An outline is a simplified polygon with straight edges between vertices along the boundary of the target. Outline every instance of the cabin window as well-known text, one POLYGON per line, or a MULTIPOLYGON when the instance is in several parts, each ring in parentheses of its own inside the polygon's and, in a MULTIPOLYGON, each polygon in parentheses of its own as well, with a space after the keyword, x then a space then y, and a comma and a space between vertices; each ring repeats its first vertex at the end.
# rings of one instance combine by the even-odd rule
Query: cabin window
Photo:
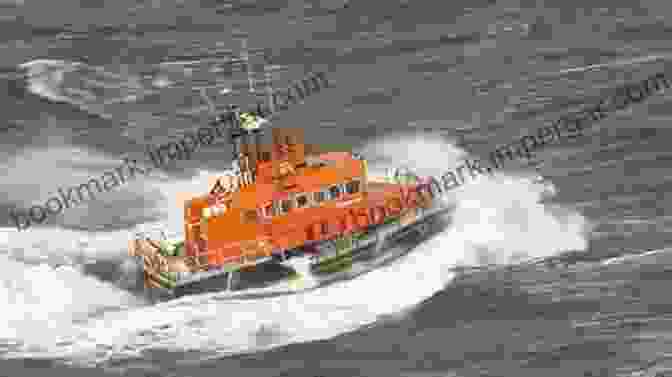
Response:
POLYGON ((341 187, 338 185, 336 185, 329 188, 330 198, 331 199, 337 199, 340 197, 341 193, 341 187))
POLYGON ((280 214, 284 214, 289 212, 292 207, 292 201, 290 200, 282 200, 280 204, 280 214))
POLYGON ((353 181, 352 181, 346 184, 346 192, 351 195, 354 194, 358 193, 360 189, 360 182, 357 180, 353 181))
POLYGON ((250 223, 251 222, 256 222, 258 219, 258 215, 256 210, 247 210, 243 211, 243 218, 244 222, 250 223))
POLYGON ((268 204, 270 205, 265 206, 262 211, 264 217, 269 217, 269 218, 273 216, 273 204, 268 204))
POLYGON ((314 202, 318 204, 326 200, 326 193, 323 191, 319 191, 314 193, 314 202))
POLYGON ((304 195, 297 196, 296 199, 297 208, 303 208, 307 206, 308 204, 308 200, 307 195, 304 194, 304 195))

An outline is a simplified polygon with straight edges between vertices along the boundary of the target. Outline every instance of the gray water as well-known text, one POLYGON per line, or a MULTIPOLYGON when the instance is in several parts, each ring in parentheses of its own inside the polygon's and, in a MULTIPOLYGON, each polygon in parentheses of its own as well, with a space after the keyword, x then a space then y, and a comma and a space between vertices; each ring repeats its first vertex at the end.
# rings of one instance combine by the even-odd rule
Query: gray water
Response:
MULTIPOLYGON (((665 1, 613 2, 513 1, 314 2, 126 1, 23 1, 0 1, 0 95, 2 103, 0 234, 0 376, 66 375, 197 376, 651 376, 669 373, 670 304, 665 291, 671 270, 669 198, 668 89, 588 126, 582 136, 544 147, 532 159, 512 162, 493 177, 483 176, 448 194, 458 207, 447 228, 390 265, 326 288, 273 299, 230 301, 215 293, 191 296, 155 306, 144 299, 124 257, 127 239, 135 228, 159 224, 180 233, 182 198, 204 192, 231 158, 224 139, 198 151, 189 161, 175 161, 18 233, 8 211, 44 203, 60 189, 78 185, 121 165, 125 156, 144 161, 144 145, 164 143, 206 123, 208 116, 193 86, 205 86, 222 107, 233 101, 245 107, 254 103, 244 72, 213 72, 227 49, 239 55, 242 33, 251 49, 262 49, 279 68, 274 86, 280 88, 313 72, 324 71, 332 85, 275 116, 272 126, 304 128, 307 142, 349 145, 369 158, 373 169, 406 164, 436 176, 457 166, 463 158, 481 157, 587 104, 594 104, 624 85, 663 71, 672 76, 665 16, 671 7, 665 1), (504 267, 520 256, 562 259, 562 263, 513 269, 504 267), (503 267, 465 274, 453 273, 456 266, 488 263, 503 267), (544 196, 534 178, 543 175, 552 192, 544 196), (182 65, 161 63, 195 59, 191 76, 182 65)), ((257 81, 262 79, 258 58, 252 56, 257 81)))

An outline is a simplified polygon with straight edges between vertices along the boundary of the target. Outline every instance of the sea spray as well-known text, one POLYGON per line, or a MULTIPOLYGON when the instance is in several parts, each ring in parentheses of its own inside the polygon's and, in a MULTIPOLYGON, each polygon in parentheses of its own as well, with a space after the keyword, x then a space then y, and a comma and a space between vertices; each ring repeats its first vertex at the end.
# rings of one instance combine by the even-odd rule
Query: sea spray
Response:
MULTIPOLYGON (((73 343, 68 349, 74 362, 84 362, 96 353, 97 347, 107 345, 111 351, 105 356, 130 357, 141 350, 155 347, 179 350, 198 349, 207 354, 229 354, 253 352, 286 344, 329 338, 368 325, 392 314, 401 313, 435 294, 452 281, 456 265, 486 262, 506 263, 521 253, 531 257, 552 255, 564 249, 580 249, 585 247, 584 229, 585 219, 567 208, 562 216, 540 200, 542 191, 530 178, 500 173, 492 177, 487 176, 445 194, 456 205, 451 224, 446 230, 416 247, 412 252, 383 267, 371 271, 352 280, 343 281, 318 289, 291 295, 248 300, 236 299, 223 299, 218 292, 185 297, 153 306, 138 306, 131 310, 110 312, 67 326, 67 309, 59 330, 68 333, 73 343), (261 324, 283 335, 259 339, 261 324)), ((423 175, 434 175, 469 154, 449 143, 416 137, 394 140, 385 139, 364 147, 363 155, 371 157, 371 169, 384 171, 388 167, 403 164, 423 175)), ((218 172, 204 171, 191 179, 154 182, 162 194, 156 206, 166 210, 161 221, 169 229, 180 230, 182 221, 182 208, 176 205, 176 197, 198 194, 207 189, 210 176, 218 172)), ((91 291, 91 302, 103 297, 109 302, 122 302, 105 296, 122 291, 108 285, 102 285, 80 276, 79 285, 91 291)), ((63 347, 45 338, 30 338, 42 345, 42 355, 53 355, 63 353, 63 347)), ((16 337, 27 340, 27 336, 17 330, 16 337)))
MULTIPOLYGON (((462 263, 469 265, 488 264, 503 264, 520 259, 552 256, 560 252, 570 250, 584 250, 587 246, 586 232, 589 225, 580 213, 562 214, 544 202, 542 198, 554 195, 557 189, 548 182, 540 182, 536 174, 510 173, 501 171, 491 175, 482 175, 466 184, 444 193, 444 198, 455 205, 450 231, 456 231, 454 236, 463 240, 465 246, 461 258, 462 263)), ((382 162, 371 168, 381 170, 400 163, 422 175, 440 176, 442 172, 459 165, 465 159, 470 157, 467 152, 450 143, 427 137, 418 135, 406 137, 387 137, 366 147, 364 155, 371 155, 382 162)))
POLYGON ((0 256, 2 271, 0 282, 0 304, 3 308, 3 315, 0 319, 0 338, 19 340, 29 346, 49 345, 56 339, 72 335, 71 330, 74 321, 85 319, 92 313, 104 307, 124 307, 138 302, 138 300, 109 284, 90 276, 84 276, 73 266, 62 266, 54 267, 46 264, 28 265, 5 256, 0 256))

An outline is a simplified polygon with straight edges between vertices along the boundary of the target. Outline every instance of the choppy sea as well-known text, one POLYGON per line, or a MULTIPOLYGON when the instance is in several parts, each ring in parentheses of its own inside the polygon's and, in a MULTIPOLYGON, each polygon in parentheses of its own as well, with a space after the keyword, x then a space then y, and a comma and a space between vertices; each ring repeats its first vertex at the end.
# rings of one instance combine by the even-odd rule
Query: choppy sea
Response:
POLYGON ((672 76, 668 1, 654 0, 635 2, 534 0, 368 1, 64 0, 0 0, 0 376, 307 376, 311 377, 630 376, 672 375, 672 300, 665 292, 672 280, 672 187, 668 89, 585 128, 583 136, 550 145, 496 173, 474 179, 447 194, 456 207, 446 228, 392 263, 354 278, 311 291, 254 300, 227 300, 214 292, 151 305, 141 294, 125 256, 128 238, 136 228, 158 225, 180 232, 182 215, 178 198, 203 192, 230 161, 231 150, 223 139, 199 150, 189 161, 176 161, 19 233, 8 211, 44 203, 61 188, 78 185, 120 165, 124 157, 143 156, 145 146, 173 140, 207 122, 209 115, 196 87, 205 89, 218 105, 253 103, 248 75, 257 89, 264 77, 258 57, 261 50, 274 66, 274 87, 280 88, 313 72, 324 71, 332 85, 273 117, 272 126, 304 128, 307 142, 347 145, 367 156, 374 170, 403 165, 437 176, 469 158, 485 157, 493 148, 515 140, 625 85, 663 71, 672 76), (241 55, 241 35, 246 37, 251 68, 225 63, 227 57, 241 55), (522 256, 556 261, 540 265, 513 267, 522 256), (461 274, 458 266, 490 265, 461 274))

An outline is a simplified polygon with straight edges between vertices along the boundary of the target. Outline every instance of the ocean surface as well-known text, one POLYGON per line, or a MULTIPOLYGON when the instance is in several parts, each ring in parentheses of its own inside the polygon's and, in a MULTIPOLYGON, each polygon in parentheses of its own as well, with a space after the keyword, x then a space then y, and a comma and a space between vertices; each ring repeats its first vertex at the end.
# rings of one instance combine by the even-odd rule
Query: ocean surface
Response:
POLYGON ((198 150, 190 160, 176 161, 19 232, 8 211, 43 204, 63 188, 79 185, 121 165, 125 156, 143 163, 145 146, 162 144, 204 124, 211 115, 198 90, 203 87, 221 110, 231 103, 250 107, 256 98, 248 86, 263 90, 262 51, 274 67, 273 86, 279 88, 321 70, 332 84, 273 117, 273 127, 303 127, 307 143, 348 145, 369 159, 373 170, 402 165, 437 176, 456 167, 464 158, 478 158, 613 92, 617 88, 663 71, 672 78, 670 2, 661 0, 631 2, 536 0, 373 1, 63 0, 0 0, 0 376, 116 376, 189 377, 214 376, 403 377, 540 376, 672 376, 672 298, 666 292, 672 281, 672 166, 670 88, 586 127, 582 136, 549 145, 491 175, 479 176, 446 195, 457 206, 442 230, 389 264, 352 279, 297 294, 250 300, 228 300, 215 292, 154 304, 145 300, 125 253, 132 231, 159 226, 181 233, 182 207, 177 199, 207 191, 215 176, 229 165, 231 151, 224 138, 198 150), (246 42, 251 69, 226 63, 227 57, 240 55, 246 42), (515 266, 522 258, 547 258, 554 263, 515 266), (460 273, 462 266, 490 266, 460 273))

